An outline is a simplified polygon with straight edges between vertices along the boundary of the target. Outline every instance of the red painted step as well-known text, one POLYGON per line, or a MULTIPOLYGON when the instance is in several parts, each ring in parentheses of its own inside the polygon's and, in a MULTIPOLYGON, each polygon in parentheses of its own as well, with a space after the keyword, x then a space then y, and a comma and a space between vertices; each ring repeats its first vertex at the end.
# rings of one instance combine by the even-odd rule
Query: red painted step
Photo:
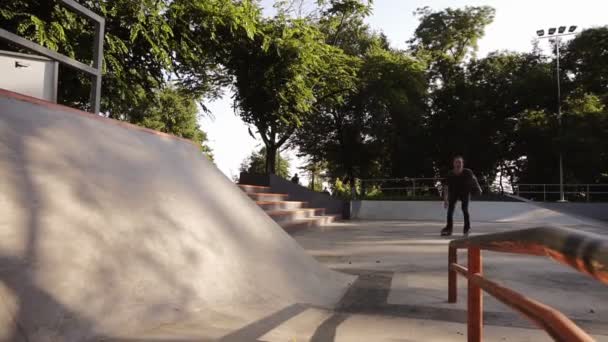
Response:
POLYGON ((313 217, 309 218, 300 220, 296 220, 289 222, 280 223, 284 230, 291 234, 304 229, 316 227, 320 227, 331 223, 336 221, 336 220, 340 219, 340 215, 330 215, 326 216, 313 217))
POLYGON ((237 184, 244 192, 249 193, 267 193, 271 192, 270 187, 265 186, 249 185, 241 184, 237 184))
POLYGON ((248 193, 249 197, 256 201, 283 201, 287 199, 289 195, 285 194, 267 193, 248 193))
POLYGON ((294 201, 257 201, 256 204, 266 211, 278 210, 295 209, 305 208, 307 204, 306 202, 294 201))
POLYGON ((289 233, 293 233, 302 229, 323 226, 341 218, 341 215, 325 215, 325 208, 307 208, 309 203, 298 201, 288 201, 288 194, 272 193, 271 187, 254 185, 238 184, 239 188, 243 191, 261 207, 269 216, 289 233))
POLYGON ((267 214, 274 220, 278 223, 289 222, 305 219, 311 218, 317 216, 323 216, 325 213, 325 209, 321 208, 303 208, 301 209, 282 210, 276 211, 267 211, 267 214))

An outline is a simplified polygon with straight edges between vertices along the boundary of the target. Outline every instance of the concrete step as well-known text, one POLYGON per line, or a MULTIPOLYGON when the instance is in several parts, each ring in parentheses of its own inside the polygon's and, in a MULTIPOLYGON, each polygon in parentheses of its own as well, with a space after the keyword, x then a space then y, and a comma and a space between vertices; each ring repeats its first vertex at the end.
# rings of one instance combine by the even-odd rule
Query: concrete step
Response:
POLYGON ((326 213, 324 208, 300 208, 302 209, 279 210, 269 211, 265 212, 277 223, 287 222, 304 219, 310 218, 318 216, 322 216, 326 213))
POLYGON ((305 208, 307 206, 307 202, 295 201, 257 201, 256 204, 266 211, 280 210, 295 209, 305 208))
POLYGON ((256 201, 270 201, 274 202, 278 201, 282 201, 287 200, 288 196, 287 194, 265 193, 248 193, 249 197, 256 201))
POLYGON ((340 219, 340 215, 328 215, 324 216, 317 216, 304 219, 296 220, 288 222, 279 223, 282 228, 290 234, 307 228, 318 227, 334 222, 339 219, 340 219))
POLYGON ((266 186, 249 185, 243 184, 237 184, 240 189, 247 193, 269 193, 270 191, 270 187, 266 186))

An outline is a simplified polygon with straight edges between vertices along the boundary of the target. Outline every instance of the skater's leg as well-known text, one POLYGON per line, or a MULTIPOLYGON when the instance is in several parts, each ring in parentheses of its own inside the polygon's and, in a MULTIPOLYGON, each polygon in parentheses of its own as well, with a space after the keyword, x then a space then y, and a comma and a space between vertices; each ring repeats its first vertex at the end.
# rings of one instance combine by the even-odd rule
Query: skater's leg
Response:
POLYGON ((442 235, 451 235, 453 228, 453 216, 457 199, 457 196, 449 196, 448 202, 447 221, 446 227, 441 231, 442 235))
POLYGON ((469 231, 471 227, 470 223, 470 219, 468 207, 469 207, 470 196, 469 194, 465 194, 461 196, 461 206, 464 218, 464 234, 468 234, 469 231))

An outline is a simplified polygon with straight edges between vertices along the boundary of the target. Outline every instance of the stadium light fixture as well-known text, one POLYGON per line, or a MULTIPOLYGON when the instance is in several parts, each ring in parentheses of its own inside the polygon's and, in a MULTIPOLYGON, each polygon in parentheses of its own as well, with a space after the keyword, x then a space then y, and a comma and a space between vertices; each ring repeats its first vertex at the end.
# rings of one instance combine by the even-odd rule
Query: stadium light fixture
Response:
MULTIPOLYGON (((556 60, 557 98, 557 103, 558 121, 561 131, 562 124, 561 101, 560 69, 560 45, 562 37, 567 36, 574 35, 577 28, 574 24, 569 27, 565 26, 553 27, 548 29, 548 33, 547 37, 544 30, 537 30, 536 33, 539 39, 550 39, 555 44, 556 60), (568 32, 565 32, 568 27, 568 32)), ((560 188, 559 190, 560 198, 559 202, 566 202, 564 189, 563 158, 561 149, 560 147, 559 156, 559 182, 560 188)))

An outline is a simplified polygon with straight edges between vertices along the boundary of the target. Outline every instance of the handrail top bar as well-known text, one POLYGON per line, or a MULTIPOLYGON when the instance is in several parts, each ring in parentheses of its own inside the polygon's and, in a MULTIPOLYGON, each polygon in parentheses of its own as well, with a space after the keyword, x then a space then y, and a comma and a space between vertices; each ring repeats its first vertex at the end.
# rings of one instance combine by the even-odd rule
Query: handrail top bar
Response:
MULTIPOLYGON (((565 183, 564 186, 608 186, 608 183, 565 183)), ((561 184, 557 183, 518 183, 513 186, 523 186, 521 185, 528 186, 543 186, 547 185, 552 186, 558 186, 561 184)))
POLYGON ((451 241, 448 247, 457 249, 473 247, 493 251, 532 255, 548 256, 558 261, 590 275, 604 283, 608 284, 608 239, 598 235, 561 227, 538 227, 526 229, 474 236, 451 241))
POLYGON ((76 60, 44 47, 29 40, 21 37, 4 29, 0 28, 0 38, 19 45, 29 50, 73 68, 85 72, 90 75, 95 76, 101 75, 101 69, 95 68, 76 60))
POLYGON ((434 178, 418 178, 406 177, 402 177, 400 178, 391 178, 363 179, 358 179, 361 181, 402 181, 421 180, 444 180, 445 178, 438 177, 434 178))
POLYGON ((73 0, 61 0, 59 1, 63 2, 65 6, 82 15, 83 16, 88 18, 100 24, 104 24, 105 22, 105 18, 97 14, 89 9, 85 7, 73 0))
POLYGON ((95 114, 99 114, 100 110, 103 66, 103 51, 105 24, 105 18, 102 17, 73 0, 57 0, 63 5, 80 15, 94 21, 95 30, 93 44, 93 55, 92 66, 83 63, 33 42, 18 35, 1 28, 0 29, 0 39, 5 40, 11 43, 34 52, 80 71, 83 71, 91 76, 91 82, 89 99, 90 105, 89 111, 95 114))

